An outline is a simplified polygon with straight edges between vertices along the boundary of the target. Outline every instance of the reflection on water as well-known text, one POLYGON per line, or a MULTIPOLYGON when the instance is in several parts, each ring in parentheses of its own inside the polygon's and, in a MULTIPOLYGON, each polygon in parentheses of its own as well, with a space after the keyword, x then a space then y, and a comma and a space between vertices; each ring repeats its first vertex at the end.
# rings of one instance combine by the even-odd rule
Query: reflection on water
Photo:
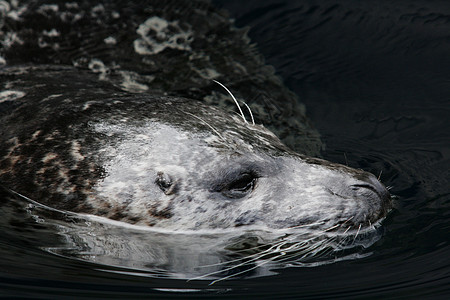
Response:
POLYGON ((23 243, 31 243, 29 248, 40 249, 60 257, 94 263, 95 269, 113 273, 155 278, 166 278, 192 280, 206 280, 211 284, 231 278, 248 278, 272 275, 276 274, 275 270, 288 267, 311 267, 370 256, 371 252, 363 251, 380 239, 380 224, 375 224, 370 228, 347 231, 337 231, 333 228, 325 231, 316 228, 318 224, 280 230, 257 228, 247 230, 235 229, 176 232, 128 224, 90 215, 83 215, 57 210, 44 206, 13 192, 2 189, 2 203, 1 210, 4 217, 1 224, 5 231, 10 232, 18 231, 28 228, 27 233, 17 234, 13 240, 4 240, 12 245, 23 243))

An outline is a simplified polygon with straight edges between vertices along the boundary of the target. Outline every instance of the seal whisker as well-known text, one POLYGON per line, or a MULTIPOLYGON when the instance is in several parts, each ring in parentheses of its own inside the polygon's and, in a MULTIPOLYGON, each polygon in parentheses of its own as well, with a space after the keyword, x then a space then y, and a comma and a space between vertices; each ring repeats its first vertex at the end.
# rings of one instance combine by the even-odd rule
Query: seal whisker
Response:
POLYGON ((298 243, 301 244, 300 250, 295 252, 291 252, 290 255, 288 255, 277 261, 281 262, 288 261, 292 261, 293 259, 300 260, 301 260, 310 256, 313 256, 330 246, 335 239, 336 238, 330 238, 330 239, 322 241, 321 243, 311 244, 307 247, 304 247, 304 243, 298 243), (302 250, 301 247, 303 247, 304 248, 302 250))
POLYGON ((207 265, 200 266, 200 267, 213 266, 217 266, 224 265, 228 264, 232 262, 242 261, 244 261, 240 263, 229 267, 224 269, 219 270, 195 277, 188 280, 186 281, 188 282, 193 280, 197 280, 205 278, 212 275, 218 274, 232 270, 258 260, 258 257, 250 259, 247 258, 249 257, 243 257, 245 258, 240 258, 235 260, 227 261, 222 263, 207 265))
MULTIPOLYGON (((257 259, 267 254, 274 253, 273 249, 278 247, 278 246, 286 241, 283 240, 276 243, 270 247, 269 248, 257 253, 249 255, 245 257, 235 259, 220 263, 198 266, 201 267, 207 267, 223 265, 230 263, 237 262, 245 260, 245 263, 240 264, 232 267, 228 269, 227 270, 235 268, 241 266, 257 259)), ((237 253, 264 247, 261 245, 259 246, 253 247, 248 249, 237 251, 235 252, 237 253)), ((197 277, 194 279, 197 279, 210 275, 217 273, 223 272, 223 270, 222 270, 204 275, 200 276, 202 277, 197 277)))
POLYGON ((326 232, 329 231, 338 227, 341 227, 343 225, 337 224, 324 230, 322 231, 326 232))
POLYGON ((343 234, 345 235, 350 229, 351 227, 350 225, 344 232, 343 234))
POLYGON ((297 257, 304 258, 311 254, 315 247, 318 247, 318 245, 314 246, 310 245, 312 246, 305 247, 305 243, 298 243, 295 248, 299 248, 299 250, 290 252, 289 255, 279 260, 282 261, 287 260, 291 258, 297 257))
MULTIPOLYGON (((346 242, 351 238, 348 236, 344 236, 344 238, 340 241, 339 242, 336 246, 338 248, 342 246, 345 242, 346 242)), ((345 233, 352 227, 347 228, 347 229, 343 235, 345 235, 345 233)))
MULTIPOLYGON (((248 258, 251 258, 256 257, 262 253, 270 251, 267 249, 262 252, 260 252, 243 257, 230 260, 223 262, 198 266, 199 268, 203 268, 216 266, 225 265, 231 263, 233 263, 243 261, 245 260, 246 262, 244 263, 247 263, 252 260, 248 258)), ((239 250, 241 251, 236 251, 236 253, 243 252, 246 250, 239 250)), ((252 250, 258 248, 256 247, 248 249, 248 250, 252 250)), ((222 270, 215 272, 215 273, 219 273, 224 271, 222 270)), ((241 265, 237 265, 232 268, 239 266, 241 265)), ((214 273, 209 273, 209 275, 214 274, 214 273)), ((258 247, 262 247, 264 247, 262 245, 258 247)), ((196 279, 199 277, 195 278, 196 279)))
POLYGON ((381 169, 379 175, 377 179, 378 179, 379 182, 382 174, 382 171, 381 169))
POLYGON ((247 120, 246 120, 242 110, 238 102, 234 96, 228 88, 224 85, 218 81, 216 80, 212 80, 216 83, 223 87, 230 95, 234 101, 239 110, 240 113, 245 123, 248 124, 247 120))
POLYGON ((213 132, 217 135, 225 142, 226 142, 226 139, 211 125, 201 118, 191 113, 183 111, 183 113, 187 114, 199 120, 209 127, 213 132))
MULTIPOLYGON (((240 250, 233 251, 233 252, 238 254, 243 253, 245 253, 249 251, 261 250, 262 249, 267 246, 265 245, 260 245, 256 246, 240 250)), ((252 255, 246 257, 250 257, 256 254, 252 254, 252 255)), ((261 251, 265 251, 267 250, 263 250, 261 251)))
POLYGON ((309 253, 306 251, 299 253, 295 253, 291 255, 287 256, 282 259, 281 258, 278 262, 282 263, 287 262, 291 262, 302 263, 302 259, 303 260, 309 256, 313 256, 314 254, 314 252, 309 252, 309 253))
MULTIPOLYGON (((250 250, 256 250, 261 249, 265 247, 267 247, 267 245, 260 245, 256 246, 248 248, 241 250, 233 251, 236 253, 244 252, 248 252, 250 250)), ((262 251, 270 251, 279 244, 280 244, 287 241, 285 240, 288 239, 289 236, 288 236, 283 239, 275 243, 269 248, 262 251)))
MULTIPOLYGON (((291 254, 280 260, 281 261, 287 260, 289 258, 299 257, 303 258, 308 256, 312 254, 314 255, 313 249, 314 250, 322 245, 322 248, 324 244, 328 245, 327 242, 319 243, 314 244, 315 237, 299 242, 295 242, 290 246, 281 250, 282 256, 286 255, 287 254, 291 254)), ((334 238, 330 238, 330 240, 329 238, 330 244, 333 239, 334 238)), ((284 245, 288 244, 287 240, 284 244, 284 245)))
POLYGON ((282 248, 284 249, 280 248, 285 245, 288 245, 288 241, 285 241, 285 243, 279 245, 276 250, 275 252, 286 253, 286 252, 294 249, 295 251, 295 248, 298 248, 299 243, 295 243, 292 245, 286 248, 282 248))
POLYGON ((226 276, 222 278, 220 278, 211 282, 209 285, 212 285, 218 282, 243 274, 255 269, 259 268, 264 265, 274 260, 274 258, 265 261, 260 264, 258 264, 251 268, 241 271, 237 273, 226 276))
MULTIPOLYGON (((202 268, 213 267, 224 265, 231 263, 233 263, 243 261, 249 258, 250 257, 255 256, 255 254, 244 257, 243 257, 227 261, 217 263, 213 264, 202 265, 198 266, 198 268, 202 268)), ((206 275, 201 275, 200 277, 192 278, 194 279, 190 279, 187 281, 199 279, 204 277, 206 275)), ((222 270, 211 273, 208 273, 208 276, 209 275, 222 272, 224 271, 222 270)))
MULTIPOLYGON (((284 239, 274 244, 270 247, 269 248, 258 253, 246 256, 246 258, 240 258, 221 263, 204 265, 198 267, 207 267, 216 266, 227 263, 240 261, 244 259, 249 259, 247 258, 257 256, 261 257, 261 256, 266 254, 267 253, 272 253, 281 250, 282 246, 288 243, 291 243, 292 241, 284 239)), ((267 246, 268 245, 258 245, 256 246, 240 250, 232 251, 235 253, 243 253, 254 250, 258 250, 263 248, 267 246)), ((307 224, 291 227, 289 227, 289 229, 302 228, 310 226, 320 225, 324 223, 325 222, 318 222, 320 223, 315 223, 307 224)), ((305 243, 312 241, 315 238, 313 238, 302 241, 305 243)), ((328 229, 330 230, 336 227, 340 225, 336 225, 328 229)), ((293 239, 296 236, 292 236, 293 239)), ((326 231, 325 229, 324 232, 326 231)))
MULTIPOLYGON (((217 282, 225 280, 245 273, 258 268, 273 261, 274 261, 280 256, 284 256, 290 249, 288 248, 286 249, 282 249, 285 251, 281 251, 279 252, 279 256, 275 256, 271 258, 266 259, 262 262, 259 264, 257 264, 253 267, 239 272, 234 274, 231 274, 222 278, 212 281, 209 285, 215 284, 217 282)), ((219 271, 222 272, 228 271, 234 269, 239 266, 233 266, 227 269, 219 271)), ((283 246, 281 244, 286 244, 285 241, 281 241, 281 243, 277 246, 283 246)), ((211 273, 203 276, 205 276, 205 277, 213 274, 215 273, 211 273)), ((259 258, 260 260, 262 256, 260 256, 259 258)), ((291 247, 295 246, 296 245, 292 245, 291 247)), ((257 259, 253 260, 256 261, 258 258, 257 259)))
POLYGON ((360 224, 358 228, 357 232, 353 240, 354 243, 360 231, 362 225, 360 224))
POLYGON ((353 216, 349 218, 345 221, 343 221, 345 222, 341 224, 341 228, 343 226, 355 216, 353 216))
MULTIPOLYGON (((246 257, 224 262, 222 263, 201 266, 199 267, 216 266, 225 265, 230 263, 242 261, 238 264, 229 267, 224 269, 208 273, 188 280, 189 281, 194 280, 198 280, 212 275, 221 273, 229 271, 237 268, 243 266, 247 265, 252 262, 255 262, 259 260, 264 259, 265 256, 280 253, 280 255, 284 255, 286 252, 296 248, 298 243, 296 243, 288 247, 289 248, 282 249, 283 246, 289 244, 289 241, 282 240, 276 243, 267 249, 263 251, 246 257)), ((251 270, 254 268, 228 276, 228 278, 239 275, 240 274, 251 270)), ((278 257, 276 256, 272 258, 266 260, 272 261, 278 257)), ((227 278, 223 278, 222 280, 227 278)))
POLYGON ((313 223, 309 224, 298 225, 296 226, 288 227, 288 229, 294 229, 307 227, 312 226, 321 225, 325 223, 325 222, 322 221, 322 222, 313 223))
POLYGON ((250 108, 247 104, 246 102, 242 101, 244 105, 245 105, 249 112, 251 117, 252 123, 252 125, 255 125, 255 123, 254 119, 253 114, 250 108))
POLYGON ((346 166, 349 166, 347 157, 345 152, 343 153, 345 160, 346 166))

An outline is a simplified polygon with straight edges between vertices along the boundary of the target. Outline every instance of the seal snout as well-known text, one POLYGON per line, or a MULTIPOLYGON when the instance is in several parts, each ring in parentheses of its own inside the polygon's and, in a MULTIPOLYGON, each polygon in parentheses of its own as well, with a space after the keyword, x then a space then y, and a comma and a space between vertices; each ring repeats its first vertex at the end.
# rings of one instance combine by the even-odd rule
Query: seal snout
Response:
POLYGON ((353 192, 356 199, 363 199, 370 207, 374 208, 374 214, 379 218, 385 216, 387 212, 390 208, 392 203, 391 196, 389 192, 383 184, 379 182, 377 178, 374 175, 370 174, 363 180, 350 186, 353 192))

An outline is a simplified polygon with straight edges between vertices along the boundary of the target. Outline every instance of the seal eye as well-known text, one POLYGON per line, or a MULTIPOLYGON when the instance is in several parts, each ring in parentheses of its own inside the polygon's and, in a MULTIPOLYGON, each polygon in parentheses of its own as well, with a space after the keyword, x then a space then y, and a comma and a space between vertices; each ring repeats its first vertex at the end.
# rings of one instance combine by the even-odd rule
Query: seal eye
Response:
POLYGON ((257 177, 250 173, 244 173, 239 175, 237 179, 233 181, 222 189, 222 194, 230 198, 240 198, 246 195, 249 191, 253 190, 254 187, 257 179, 257 177))

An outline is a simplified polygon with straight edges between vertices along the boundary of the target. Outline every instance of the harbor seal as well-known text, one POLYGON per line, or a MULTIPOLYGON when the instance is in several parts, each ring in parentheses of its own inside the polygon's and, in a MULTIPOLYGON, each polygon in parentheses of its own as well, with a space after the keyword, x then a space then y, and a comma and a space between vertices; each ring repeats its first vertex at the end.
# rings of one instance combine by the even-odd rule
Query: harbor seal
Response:
POLYGON ((1 119, 0 181, 11 189, 54 208, 95 214, 132 223, 168 228, 175 230, 186 229, 225 228, 249 225, 266 226, 270 228, 285 228, 318 222, 325 228, 344 223, 367 226, 384 216, 389 206, 389 193, 373 175, 359 170, 298 154, 290 150, 273 134, 262 126, 247 124, 237 116, 231 116, 219 109, 186 98, 155 96, 148 94, 134 95, 116 90, 106 83, 99 85, 96 76, 73 68, 51 67, 40 66, 5 70, 1 75, 14 91, 19 86, 27 86, 26 93, 20 98, 4 102, 12 107, 1 119))
POLYGON ((306 117, 304 108, 295 95, 286 88, 249 42, 244 31, 236 29, 223 12, 215 10, 205 1, 183 2, 170 9, 155 2, 144 6, 117 1, 104 1, 94 6, 85 1, 71 2, 57 1, 3 2, 1 6, 0 93, 0 178, 2 201, 23 201, 34 206, 43 205, 40 216, 54 210, 61 221, 73 213, 89 218, 96 216, 154 230, 152 235, 128 234, 98 224, 72 228, 71 222, 56 226, 72 244, 66 248, 76 249, 74 256, 106 264, 170 270, 178 278, 192 278, 204 273, 211 275, 234 272, 245 265, 251 270, 261 267, 256 261, 265 259, 264 266, 278 257, 290 265, 295 261, 317 256, 328 248, 341 249, 350 236, 355 246, 358 237, 376 231, 374 225, 385 217, 392 203, 389 193, 373 174, 316 158, 321 148, 319 136, 306 117), (215 79, 220 79, 237 94, 238 98, 247 100, 249 110, 255 113, 255 123, 248 116, 229 113, 228 93, 222 93, 215 79), (199 257, 188 265, 179 263, 194 254, 199 257), (236 260, 229 258, 238 254, 252 254, 236 260), (199 272, 198 266, 209 265, 208 272, 199 272), (143 239, 153 246, 154 251, 150 253, 143 239), (224 250, 233 254, 223 261, 224 250))

